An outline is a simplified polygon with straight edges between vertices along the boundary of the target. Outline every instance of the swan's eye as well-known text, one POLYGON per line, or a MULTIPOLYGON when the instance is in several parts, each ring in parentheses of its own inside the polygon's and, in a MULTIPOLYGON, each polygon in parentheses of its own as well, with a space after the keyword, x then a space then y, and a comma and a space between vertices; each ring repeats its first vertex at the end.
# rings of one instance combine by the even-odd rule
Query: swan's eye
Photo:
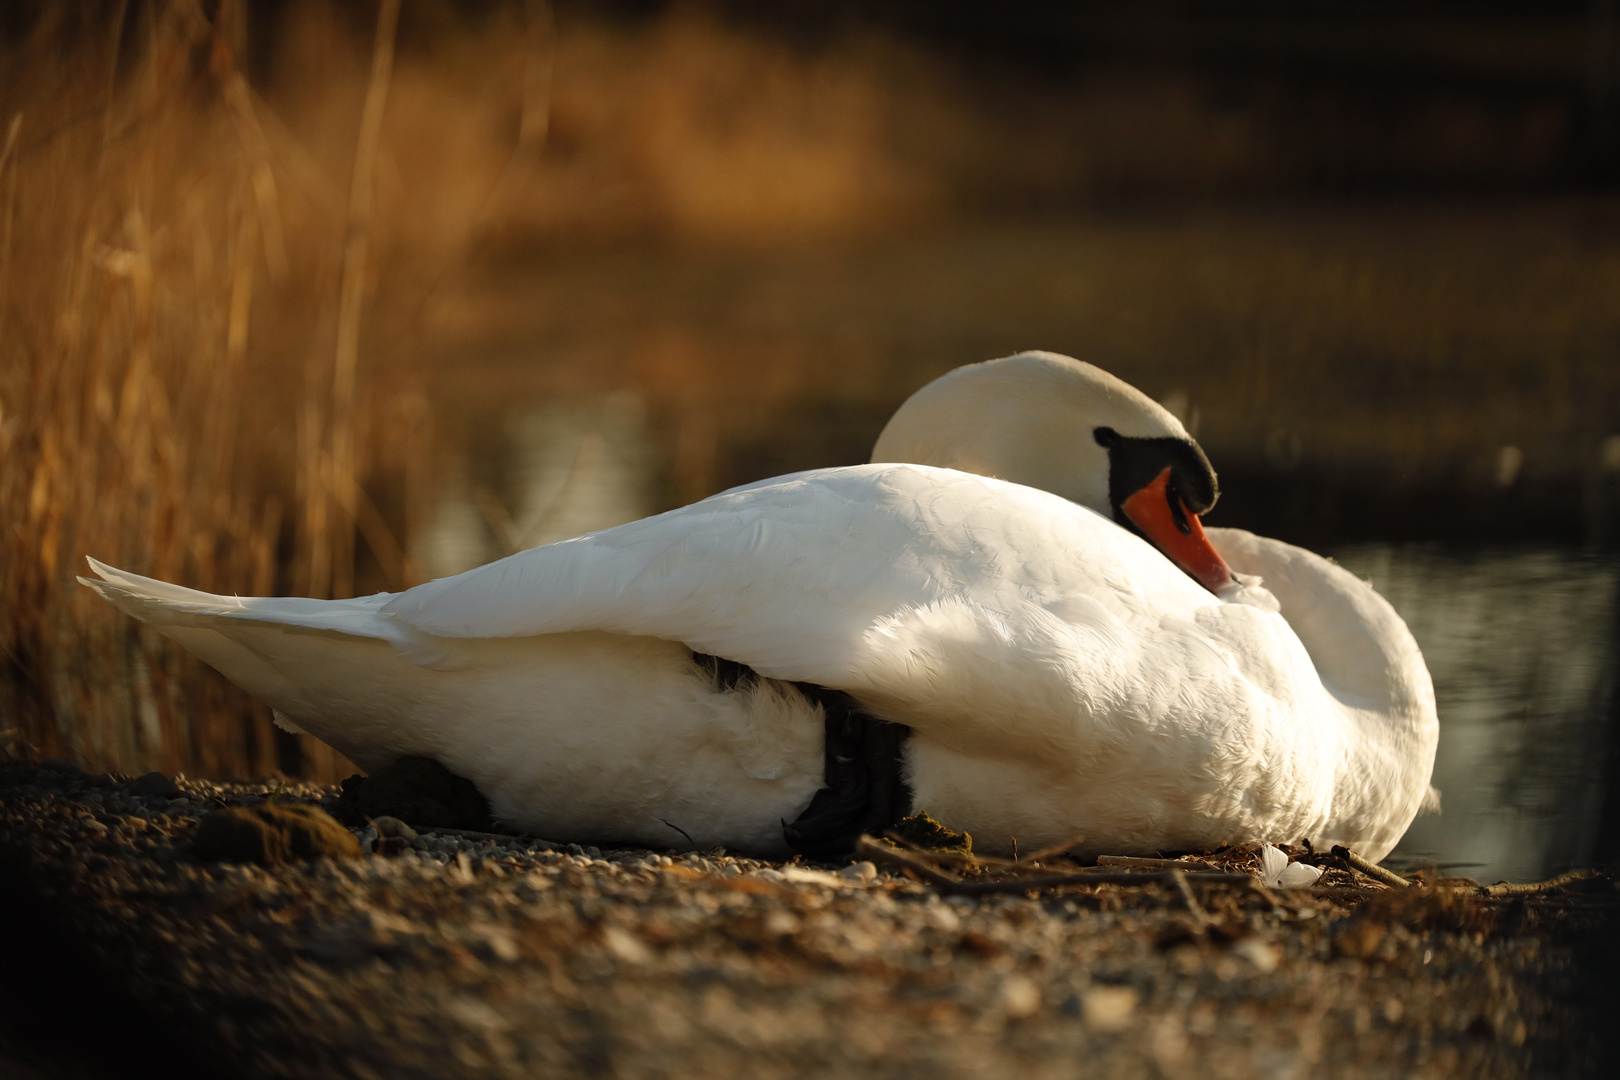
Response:
POLYGON ((1106 448, 1111 448, 1119 442, 1120 437, 1116 431, 1110 427, 1100 426, 1094 429, 1093 435, 1097 444, 1106 448))

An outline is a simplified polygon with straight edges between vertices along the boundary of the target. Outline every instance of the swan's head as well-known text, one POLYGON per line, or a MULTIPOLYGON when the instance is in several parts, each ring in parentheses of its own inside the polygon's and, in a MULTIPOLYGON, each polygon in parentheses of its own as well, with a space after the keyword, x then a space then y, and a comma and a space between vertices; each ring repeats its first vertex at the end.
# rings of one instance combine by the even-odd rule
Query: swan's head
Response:
POLYGON ((1231 571, 1205 538, 1198 517, 1213 506, 1219 494, 1216 476, 1203 451, 1170 412, 1133 387, 1092 365, 1051 352, 1029 352, 956 369, 914 393, 889 421, 873 449, 873 462, 905 462, 957 469, 1043 489, 1102 513, 1150 542, 1212 592, 1232 584, 1231 571))

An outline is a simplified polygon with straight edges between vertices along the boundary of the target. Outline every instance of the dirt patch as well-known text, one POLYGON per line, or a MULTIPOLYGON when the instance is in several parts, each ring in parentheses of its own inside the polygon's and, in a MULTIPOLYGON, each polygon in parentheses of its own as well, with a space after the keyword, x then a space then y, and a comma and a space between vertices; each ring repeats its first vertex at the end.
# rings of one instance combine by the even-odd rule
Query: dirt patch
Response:
POLYGON ((1211 869, 1092 867, 1099 880, 949 897, 899 870, 765 862, 718 852, 607 851, 507 837, 392 830, 379 854, 274 865, 198 861, 192 850, 202 816, 224 804, 336 802, 335 790, 178 782, 179 797, 138 795, 130 782, 57 770, 0 770, 0 845, 19 895, 37 898, 35 930, 72 946, 74 980, 94 982, 194 1056, 246 1077, 826 1076, 1473 1077, 1605 1075, 1604 1014, 1614 1002, 1604 943, 1615 938, 1616 893, 1609 878, 1504 900, 1433 885, 1388 891, 1345 885, 1344 870, 1329 868, 1327 887, 1274 891, 1253 885, 1236 850, 1210 861, 1211 869))

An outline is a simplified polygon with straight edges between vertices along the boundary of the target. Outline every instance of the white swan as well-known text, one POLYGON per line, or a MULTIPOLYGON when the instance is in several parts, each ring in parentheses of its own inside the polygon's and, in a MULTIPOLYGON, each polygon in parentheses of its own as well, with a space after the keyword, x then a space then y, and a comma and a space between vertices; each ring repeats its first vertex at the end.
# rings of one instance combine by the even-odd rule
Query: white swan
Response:
POLYGON ((126 612, 155 626, 275 709, 281 721, 323 739, 369 771, 411 754, 435 758, 482 789, 499 818, 544 836, 665 846, 714 845, 771 853, 786 850, 782 822, 796 822, 801 850, 835 850, 855 830, 883 826, 911 802, 993 850, 1060 843, 1082 833, 1091 852, 1153 852, 1244 841, 1344 843, 1377 860, 1391 850, 1427 797, 1438 729, 1431 683, 1418 648, 1398 615, 1364 582, 1311 552, 1239 531, 1199 529, 1217 490, 1207 460, 1174 417, 1135 389, 1090 365, 1049 353, 1029 353, 957 370, 917 392, 890 421, 874 451, 877 464, 809 471, 752 484, 658 516, 526 552, 400 593, 344 600, 216 597, 91 563, 98 579, 79 579, 126 612))

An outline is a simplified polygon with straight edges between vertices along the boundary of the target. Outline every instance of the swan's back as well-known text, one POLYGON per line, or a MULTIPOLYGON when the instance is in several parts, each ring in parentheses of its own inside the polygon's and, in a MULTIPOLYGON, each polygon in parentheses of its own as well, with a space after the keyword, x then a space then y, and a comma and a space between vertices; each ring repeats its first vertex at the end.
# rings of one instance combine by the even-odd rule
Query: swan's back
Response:
POLYGON ((448 579, 428 583, 392 598, 379 613, 426 634, 447 637, 487 637, 595 630, 660 637, 745 663, 768 676, 841 686, 853 675, 870 634, 898 616, 941 603, 970 603, 1004 615, 1037 607, 1066 622, 1104 615, 1144 628, 1169 611, 1188 617, 1218 603, 1147 544, 1092 511, 1043 491, 976 475, 926 466, 881 464, 810 471, 739 488, 658 516, 521 553, 448 579))

